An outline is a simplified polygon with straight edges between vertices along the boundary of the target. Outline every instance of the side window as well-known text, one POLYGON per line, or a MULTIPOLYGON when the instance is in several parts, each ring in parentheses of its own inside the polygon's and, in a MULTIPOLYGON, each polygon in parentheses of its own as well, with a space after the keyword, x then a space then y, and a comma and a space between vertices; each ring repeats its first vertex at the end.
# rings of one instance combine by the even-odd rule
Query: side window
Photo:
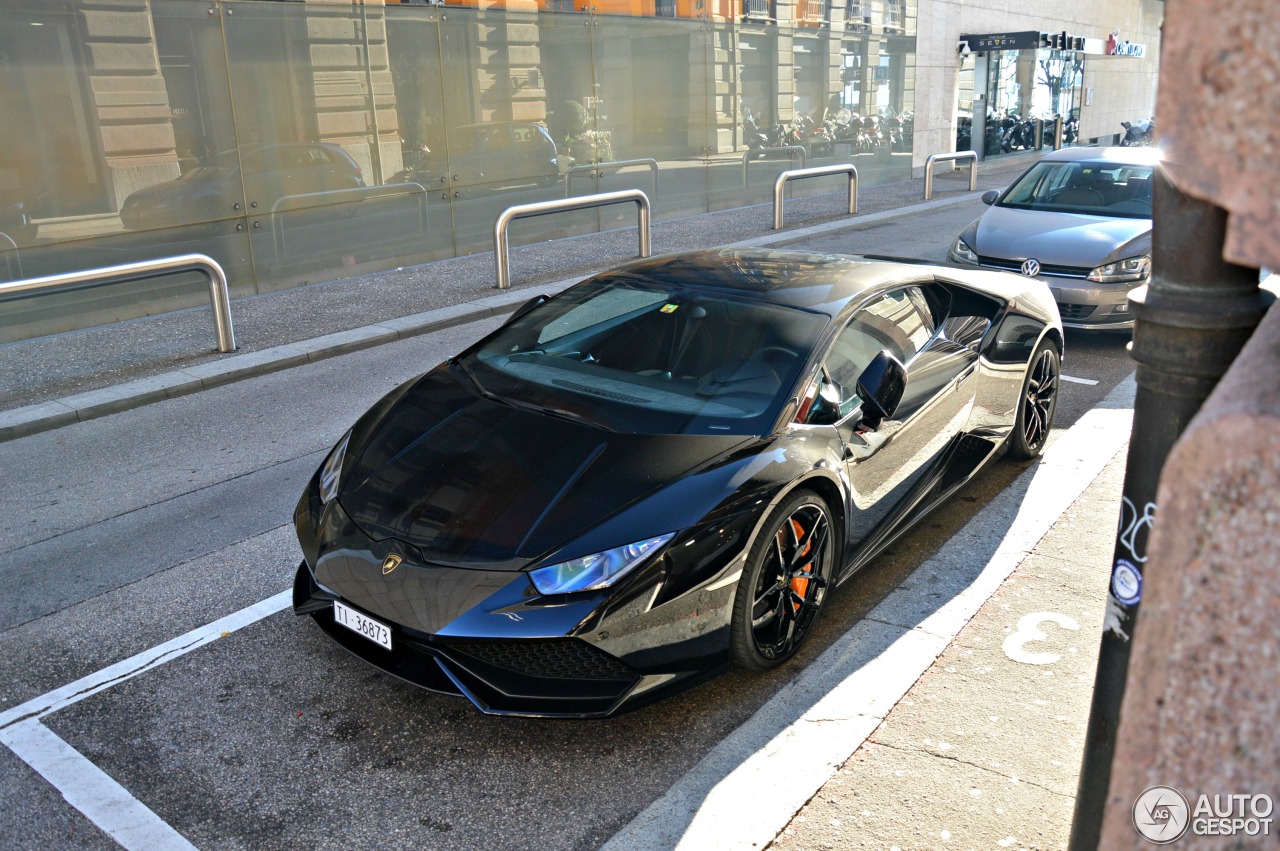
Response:
POLYGON ((879 297, 864 307, 855 316, 851 325, 860 325, 875 342, 876 347, 873 356, 882 349, 887 350, 905 365, 921 350, 931 337, 934 329, 932 319, 919 307, 925 301, 916 286, 894 291, 879 297))
POLYGON ((859 310, 837 337, 824 362, 824 385, 819 392, 829 399, 838 400, 840 417, 844 417, 858 405, 857 382, 863 371, 882 350, 889 352, 905 364, 930 340, 934 330, 924 297, 917 287, 909 287, 880 296, 859 310))

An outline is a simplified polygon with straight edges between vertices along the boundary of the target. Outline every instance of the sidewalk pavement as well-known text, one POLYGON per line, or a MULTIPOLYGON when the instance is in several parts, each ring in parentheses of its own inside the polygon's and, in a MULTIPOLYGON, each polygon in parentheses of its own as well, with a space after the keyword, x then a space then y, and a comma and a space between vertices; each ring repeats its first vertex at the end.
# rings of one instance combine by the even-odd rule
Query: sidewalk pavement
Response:
POLYGON ((818 851, 859 848, 1065 849, 1068 843, 1103 623, 1113 538, 1106 534, 1117 522, 1127 452, 1121 450, 872 733, 792 819, 768 847, 776 851, 818 851))
MULTIPOLYGON (((234 300, 230 308, 240 350, 232 355, 212 351, 213 332, 208 306, 0 345, 0 440, 6 440, 332 356, 508 312, 535 294, 556 292, 592 273, 635 257, 635 229, 622 229, 516 247, 511 250, 512 289, 497 291, 492 253, 450 259, 234 300)), ((785 230, 772 231, 772 203, 653 223, 653 254, 726 245, 781 246, 810 236, 865 227, 920 210, 968 202, 987 189, 1003 187, 1037 156, 1023 153, 980 165, 977 193, 967 192, 967 169, 936 175, 934 201, 922 202, 922 180, 863 187, 859 192, 859 216, 847 216, 845 192, 797 198, 787 201, 785 230)))

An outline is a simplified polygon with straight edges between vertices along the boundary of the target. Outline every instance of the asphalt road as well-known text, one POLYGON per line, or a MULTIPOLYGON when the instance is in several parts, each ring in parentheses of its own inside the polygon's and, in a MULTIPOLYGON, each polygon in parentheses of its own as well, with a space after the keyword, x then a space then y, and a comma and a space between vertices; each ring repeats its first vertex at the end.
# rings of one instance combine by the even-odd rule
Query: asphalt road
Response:
MULTIPOLYGON (((344 654, 308 620, 283 611, 44 718, 47 726, 200 848, 386 847, 592 849, 613 834, 855 622, 1023 468, 1003 460, 834 597, 807 648, 794 663, 768 675, 732 674, 654 706, 605 722, 549 722, 481 717, 463 700, 424 693, 380 674, 344 654)), ((286 589, 300 556, 289 523, 293 505, 311 472, 357 414, 387 390, 438 362, 496 324, 490 320, 368 350, 0 444, 0 577, 7 591, 0 605, 0 708, 12 707, 286 589)), ((101 848, 115 845, 7 749, 0 749, 0 834, 6 847, 101 848)), ((976 203, 805 242, 808 249, 941 259, 951 238, 982 208, 976 203)), ((1063 372, 1086 383, 1064 382, 1056 426, 1068 427, 1132 370, 1121 336, 1071 335, 1063 372)))

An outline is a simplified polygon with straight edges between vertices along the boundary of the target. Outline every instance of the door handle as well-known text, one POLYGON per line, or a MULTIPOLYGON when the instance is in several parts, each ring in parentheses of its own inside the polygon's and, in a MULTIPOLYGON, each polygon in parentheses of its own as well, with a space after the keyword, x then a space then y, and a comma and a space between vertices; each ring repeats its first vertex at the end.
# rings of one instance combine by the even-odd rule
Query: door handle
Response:
POLYGON ((975 373, 976 369, 976 364, 972 364, 964 370, 957 379, 956 384, 957 389, 975 373))

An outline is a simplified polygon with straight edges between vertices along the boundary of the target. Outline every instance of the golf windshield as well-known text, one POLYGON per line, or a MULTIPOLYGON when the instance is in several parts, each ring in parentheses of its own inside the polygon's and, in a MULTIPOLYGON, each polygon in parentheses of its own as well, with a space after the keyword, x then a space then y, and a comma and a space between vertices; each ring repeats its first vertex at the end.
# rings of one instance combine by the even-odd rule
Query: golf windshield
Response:
POLYGON ((768 430, 792 391, 813 344, 829 320, 822 314, 729 295, 655 285, 641 279, 616 277, 582 284, 509 324, 462 362, 482 390, 505 400, 623 432, 655 434, 758 434, 768 430))
POLYGON ((1013 185, 999 202, 997 206, 1124 218, 1152 218, 1151 198, 1152 166, 1101 161, 1079 161, 1075 162, 1041 162, 1034 166, 1013 185))

